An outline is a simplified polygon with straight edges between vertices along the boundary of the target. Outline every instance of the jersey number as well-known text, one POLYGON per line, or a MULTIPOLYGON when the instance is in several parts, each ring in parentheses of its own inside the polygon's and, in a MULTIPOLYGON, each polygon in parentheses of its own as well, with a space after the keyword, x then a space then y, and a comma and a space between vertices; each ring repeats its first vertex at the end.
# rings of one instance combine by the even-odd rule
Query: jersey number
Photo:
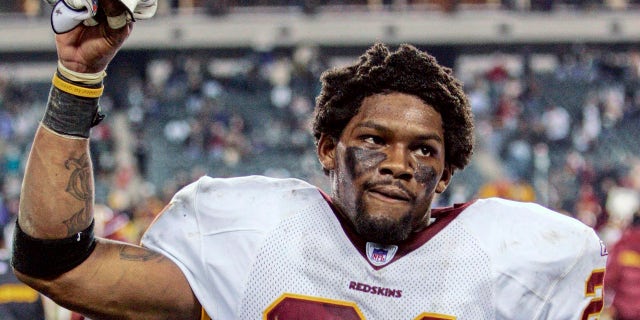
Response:
MULTIPOLYGON (((295 319, 316 320, 365 320, 364 316, 355 303, 343 301, 326 299, 300 295, 290 294, 284 294, 265 310, 263 320, 269 320, 286 319, 291 320, 295 319)), ((585 297, 592 297, 591 301, 585 308, 582 314, 581 320, 587 320, 591 317, 596 316, 601 312, 604 306, 603 295, 604 273, 604 269, 596 269, 591 274, 585 283, 585 297), (600 293, 598 296, 598 289, 600 289, 600 293)), ((454 316, 430 313, 423 313, 413 320, 456 320, 454 316)))
MULTIPOLYGON (((275 301, 264 311, 263 320, 275 320, 279 319, 294 320, 365 320, 361 311, 355 303, 293 294, 284 294, 275 301)), ((456 317, 431 313, 422 313, 414 320, 455 320, 456 317)))
POLYGON ((581 319, 583 320, 587 320, 591 317, 596 316, 596 320, 597 319, 604 306, 603 297, 604 293, 603 288, 604 280, 604 276, 605 272, 604 269, 595 269, 591 274, 585 283, 585 297, 593 297, 590 302, 583 311, 581 319), (600 295, 597 295, 597 289, 600 289, 600 295))

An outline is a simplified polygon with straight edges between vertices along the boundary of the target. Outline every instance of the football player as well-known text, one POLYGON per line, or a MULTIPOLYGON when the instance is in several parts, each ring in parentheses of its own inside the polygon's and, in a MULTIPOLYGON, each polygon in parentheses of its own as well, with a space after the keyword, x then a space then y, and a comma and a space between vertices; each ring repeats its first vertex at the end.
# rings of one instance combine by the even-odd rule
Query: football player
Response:
MULTIPOLYGON (((382 44, 374 44, 354 64, 324 72, 314 115, 313 129, 319 162, 332 183, 327 193, 301 180, 253 176, 224 179, 204 176, 178 192, 143 237, 141 247, 93 236, 93 175, 89 154, 89 131, 101 118, 98 108, 105 68, 132 30, 131 20, 118 18, 116 23, 81 24, 55 37, 59 61, 43 121, 36 132, 25 175, 13 260, 14 269, 22 280, 69 309, 76 310, 93 319, 430 319, 597 319, 603 304, 602 288, 606 254, 593 230, 576 220, 535 204, 493 199, 477 200, 447 208, 430 209, 435 194, 444 192, 456 171, 464 168, 471 159, 473 140, 472 111, 461 85, 450 70, 438 64, 433 57, 408 44, 394 51, 382 44)), ((107 17, 119 17, 128 9, 119 2, 107 0, 99 2, 107 17)))

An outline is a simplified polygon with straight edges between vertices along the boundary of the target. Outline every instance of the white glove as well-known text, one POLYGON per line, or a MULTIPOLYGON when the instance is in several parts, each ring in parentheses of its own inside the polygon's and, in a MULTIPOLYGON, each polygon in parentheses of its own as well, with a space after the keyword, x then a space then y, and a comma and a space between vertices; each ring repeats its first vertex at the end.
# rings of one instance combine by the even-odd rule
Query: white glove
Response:
POLYGON ((157 0, 119 0, 126 6, 132 15, 134 19, 138 19, 142 20, 149 19, 155 15, 157 8, 157 0))
MULTIPOLYGON (((51 24, 54 32, 58 34, 65 33, 75 28, 79 24, 84 21, 88 21, 85 23, 90 26, 96 24, 96 21, 92 18, 96 15, 98 8, 98 0, 58 0, 51 13, 51 24)), ((45 0, 50 3, 50 0, 45 0)))
MULTIPOLYGON (((54 5, 51 15, 51 24, 54 32, 58 34, 65 33, 73 29, 82 22, 88 26, 93 26, 99 23, 93 18, 96 14, 98 10, 98 0, 44 0, 49 4, 54 5)), ((115 29, 122 27, 128 22, 137 19, 149 19, 155 15, 157 8, 157 0, 119 0, 127 7, 128 11, 122 15, 117 17, 108 17, 107 20, 110 26, 115 29)))

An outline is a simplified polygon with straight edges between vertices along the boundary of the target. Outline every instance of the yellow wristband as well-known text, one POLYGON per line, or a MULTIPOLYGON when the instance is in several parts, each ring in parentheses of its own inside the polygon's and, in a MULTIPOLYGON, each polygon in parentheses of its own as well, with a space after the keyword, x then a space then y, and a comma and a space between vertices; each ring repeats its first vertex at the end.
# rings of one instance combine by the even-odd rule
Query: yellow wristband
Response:
POLYGON ((73 95, 82 97, 91 98, 98 98, 102 95, 104 88, 102 85, 100 88, 88 88, 79 86, 68 82, 63 80, 55 73, 52 80, 53 85, 60 90, 73 95))

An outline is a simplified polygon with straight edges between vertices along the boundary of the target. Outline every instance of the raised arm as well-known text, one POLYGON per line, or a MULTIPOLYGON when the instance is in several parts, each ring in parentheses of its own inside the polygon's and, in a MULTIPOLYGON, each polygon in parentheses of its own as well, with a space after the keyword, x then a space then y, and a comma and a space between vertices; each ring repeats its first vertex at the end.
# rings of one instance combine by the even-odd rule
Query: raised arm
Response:
POLYGON ((159 254, 138 246, 95 238, 92 231, 93 219, 94 183, 89 150, 89 128, 101 118, 97 115, 98 101, 101 94, 104 71, 132 30, 132 24, 126 20, 126 7, 116 0, 101 0, 99 6, 110 19, 97 15, 98 25, 90 27, 81 24, 69 32, 55 35, 59 62, 44 118, 35 135, 23 182, 18 223, 16 231, 12 264, 19 278, 63 306, 87 315, 93 319, 199 319, 200 306, 181 271, 173 262, 159 254))

